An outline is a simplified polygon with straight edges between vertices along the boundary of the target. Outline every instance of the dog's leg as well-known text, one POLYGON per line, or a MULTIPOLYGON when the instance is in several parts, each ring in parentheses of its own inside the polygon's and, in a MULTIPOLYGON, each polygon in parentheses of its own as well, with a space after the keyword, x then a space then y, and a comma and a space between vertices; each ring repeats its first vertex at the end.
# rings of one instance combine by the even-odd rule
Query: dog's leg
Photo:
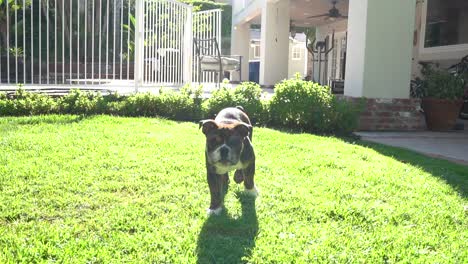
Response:
POLYGON ((244 178, 244 183, 245 191, 246 193, 255 197, 258 196, 258 191, 254 183, 255 165, 255 161, 253 161, 247 168, 243 170, 244 178))
POLYGON ((208 172, 207 176, 210 192, 211 199, 210 206, 208 210, 208 214, 216 214, 216 215, 220 214, 222 210, 223 194, 223 189, 224 175, 220 175, 215 173, 209 172, 208 172))
POLYGON ((244 174, 243 170, 238 169, 238 170, 235 171, 234 177, 234 181, 238 184, 242 183, 242 182, 244 179, 244 174))
POLYGON ((224 196, 225 196, 228 190, 229 184, 229 178, 228 173, 226 173, 222 175, 222 185, 223 183, 222 189, 223 193, 222 191, 222 200, 224 200, 224 196))

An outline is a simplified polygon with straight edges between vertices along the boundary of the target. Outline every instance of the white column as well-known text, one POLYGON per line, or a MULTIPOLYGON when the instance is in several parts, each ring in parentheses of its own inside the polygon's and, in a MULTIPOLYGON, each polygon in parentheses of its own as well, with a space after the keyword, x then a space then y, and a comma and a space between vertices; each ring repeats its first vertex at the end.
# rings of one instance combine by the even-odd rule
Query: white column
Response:
POLYGON ((262 11, 261 26, 261 47, 260 70, 260 84, 268 86, 274 85, 280 81, 288 77, 289 45, 290 10, 290 0, 281 0, 276 3, 265 1, 262 11))
POLYGON ((408 98, 411 74, 413 37, 416 0, 349 0, 348 38, 346 70, 345 95, 355 97, 380 98, 408 98))
POLYGON ((249 59, 250 37, 250 23, 241 23, 243 24, 233 25, 231 39, 231 54, 238 55, 242 56, 242 75, 241 73, 242 80, 240 80, 238 72, 232 72, 233 75, 231 79, 237 81, 247 81, 249 78, 249 59))

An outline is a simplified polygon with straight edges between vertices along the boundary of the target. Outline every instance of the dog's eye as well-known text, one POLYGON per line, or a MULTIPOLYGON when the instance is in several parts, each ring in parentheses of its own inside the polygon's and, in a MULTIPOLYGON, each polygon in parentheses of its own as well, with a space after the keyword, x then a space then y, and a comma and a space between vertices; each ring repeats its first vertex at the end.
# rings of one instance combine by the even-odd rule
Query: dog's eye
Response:
POLYGON ((230 145, 234 145, 239 144, 241 140, 240 141, 240 137, 230 137, 228 140, 227 144, 230 145))
POLYGON ((213 144, 219 144, 223 142, 224 141, 222 137, 220 136, 216 136, 212 138, 211 138, 210 142, 213 144))

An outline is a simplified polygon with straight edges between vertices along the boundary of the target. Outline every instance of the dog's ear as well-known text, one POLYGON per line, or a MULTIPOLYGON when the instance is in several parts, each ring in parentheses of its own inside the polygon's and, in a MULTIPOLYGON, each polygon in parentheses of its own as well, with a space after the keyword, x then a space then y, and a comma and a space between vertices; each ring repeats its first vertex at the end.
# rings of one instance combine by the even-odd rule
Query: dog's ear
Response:
POLYGON ((210 120, 203 120, 199 122, 199 129, 202 128, 202 131, 205 135, 210 131, 214 129, 217 129, 218 127, 217 123, 213 120, 209 119, 210 120))
POLYGON ((252 130, 252 126, 243 122, 242 122, 238 124, 234 127, 234 130, 238 133, 243 137, 247 137, 251 131, 252 130))

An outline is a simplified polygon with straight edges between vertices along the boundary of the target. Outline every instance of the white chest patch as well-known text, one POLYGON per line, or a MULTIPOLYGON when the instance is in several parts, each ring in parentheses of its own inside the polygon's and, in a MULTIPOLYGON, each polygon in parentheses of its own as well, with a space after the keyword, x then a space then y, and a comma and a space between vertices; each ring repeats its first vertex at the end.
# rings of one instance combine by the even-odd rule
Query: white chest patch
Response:
POLYGON ((242 169, 244 168, 243 164, 239 161, 237 164, 224 166, 225 165, 219 165, 219 164, 215 166, 216 172, 218 174, 224 174, 230 171, 236 170, 238 169, 242 169))

